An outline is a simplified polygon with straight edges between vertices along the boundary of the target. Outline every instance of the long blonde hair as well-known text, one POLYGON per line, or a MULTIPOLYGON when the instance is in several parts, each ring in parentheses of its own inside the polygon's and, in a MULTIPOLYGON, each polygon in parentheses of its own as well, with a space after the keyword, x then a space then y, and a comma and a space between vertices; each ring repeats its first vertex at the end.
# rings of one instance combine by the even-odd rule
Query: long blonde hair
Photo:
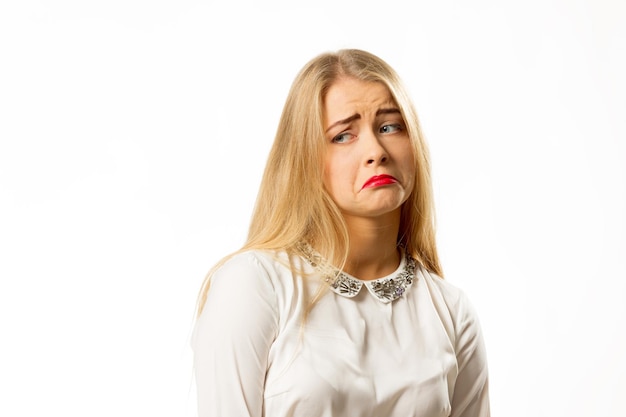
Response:
MULTIPOLYGON (((398 241, 426 269, 442 276, 435 241, 435 220, 429 156, 416 112, 398 75, 388 64, 373 54, 361 50, 347 49, 332 53, 324 53, 309 61, 295 78, 287 97, 274 141, 268 159, 253 213, 246 243, 237 253, 252 249, 269 250, 284 250, 290 253, 300 253, 300 243, 309 242, 326 259, 338 267, 344 264, 348 253, 349 239, 347 228, 340 211, 323 186, 323 174, 325 147, 323 124, 323 103, 326 92, 339 77, 350 77, 365 81, 382 83, 388 88, 402 114, 413 148, 416 168, 416 181, 409 199, 403 204, 398 241)), ((208 274, 201 289, 198 302, 198 314, 204 306, 212 272, 233 254, 218 263, 208 274)))

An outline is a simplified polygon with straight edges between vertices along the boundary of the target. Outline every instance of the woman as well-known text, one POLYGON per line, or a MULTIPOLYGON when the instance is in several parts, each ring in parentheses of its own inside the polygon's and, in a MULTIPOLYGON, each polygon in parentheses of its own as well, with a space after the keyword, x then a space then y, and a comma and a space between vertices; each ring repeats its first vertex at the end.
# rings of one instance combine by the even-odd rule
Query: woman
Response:
POLYGON ((193 342, 200 417, 227 416, 305 417, 410 416, 489 416, 486 356, 477 319, 464 294, 443 279, 435 244, 434 217, 428 154, 415 111, 396 73, 384 61, 362 50, 344 50, 317 56, 302 69, 291 87, 264 174, 246 243, 241 250, 221 261, 211 272, 200 294, 199 311, 193 342))

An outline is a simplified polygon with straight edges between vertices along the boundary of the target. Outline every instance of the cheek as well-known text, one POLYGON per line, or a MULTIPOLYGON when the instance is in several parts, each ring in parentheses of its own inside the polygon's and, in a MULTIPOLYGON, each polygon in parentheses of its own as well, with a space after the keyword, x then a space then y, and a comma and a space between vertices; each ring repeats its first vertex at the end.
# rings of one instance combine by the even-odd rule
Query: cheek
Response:
POLYGON ((413 151, 411 147, 407 147, 400 155, 400 163, 401 169, 405 176, 406 180, 410 181, 410 185, 413 185, 416 179, 416 163, 413 157, 413 151))
POLYGON ((324 184, 327 190, 331 190, 337 186, 338 180, 345 176, 342 167, 346 167, 345 163, 339 155, 333 153, 329 153, 326 157, 325 161, 323 178, 324 184))
POLYGON ((333 187, 332 186, 332 179, 337 175, 334 169, 335 163, 334 165, 331 157, 327 156, 324 164, 323 179, 323 184, 327 191, 331 191, 333 187))
POLYGON ((411 178, 415 178, 416 172, 415 163, 414 159, 411 157, 406 159, 404 166, 407 173, 411 178))

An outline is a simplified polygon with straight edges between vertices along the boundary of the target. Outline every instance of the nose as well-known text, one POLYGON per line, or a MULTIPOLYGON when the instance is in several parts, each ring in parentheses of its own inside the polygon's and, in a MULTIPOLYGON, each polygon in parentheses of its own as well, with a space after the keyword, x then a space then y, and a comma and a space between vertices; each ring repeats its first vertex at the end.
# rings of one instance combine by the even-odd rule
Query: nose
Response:
POLYGON ((367 160, 367 164, 369 165, 373 165, 374 164, 378 161, 379 164, 384 164, 387 160, 388 158, 386 154, 384 154, 377 158, 372 158, 367 160))
POLYGON ((381 144, 379 139, 375 133, 371 132, 371 133, 367 135, 367 141, 366 139, 367 146, 365 156, 366 165, 376 165, 385 164, 389 159, 389 155, 386 150, 381 144))

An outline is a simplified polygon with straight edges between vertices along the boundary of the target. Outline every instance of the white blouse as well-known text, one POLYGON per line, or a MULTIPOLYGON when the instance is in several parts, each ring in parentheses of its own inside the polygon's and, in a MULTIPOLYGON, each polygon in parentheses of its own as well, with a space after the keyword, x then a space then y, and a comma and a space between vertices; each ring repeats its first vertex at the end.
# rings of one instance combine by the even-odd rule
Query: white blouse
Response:
POLYGON ((403 259, 397 271, 387 277, 372 281, 360 281, 343 273, 341 283, 325 291, 305 318, 310 301, 318 292, 321 278, 306 260, 272 252, 248 251, 233 257, 214 273, 204 309, 197 321, 192 341, 198 400, 199 417, 247 416, 256 417, 440 417, 486 417, 490 416, 486 355, 477 317, 464 294, 446 281, 418 266, 407 269, 407 260, 403 259), (379 290, 406 270, 413 273, 390 293, 379 290), (288 262, 296 269, 314 273, 305 277, 292 273, 288 262))

